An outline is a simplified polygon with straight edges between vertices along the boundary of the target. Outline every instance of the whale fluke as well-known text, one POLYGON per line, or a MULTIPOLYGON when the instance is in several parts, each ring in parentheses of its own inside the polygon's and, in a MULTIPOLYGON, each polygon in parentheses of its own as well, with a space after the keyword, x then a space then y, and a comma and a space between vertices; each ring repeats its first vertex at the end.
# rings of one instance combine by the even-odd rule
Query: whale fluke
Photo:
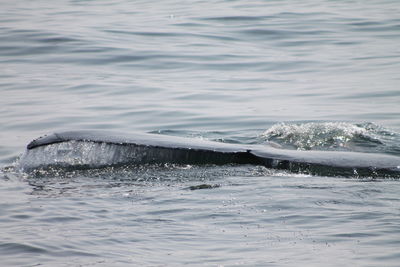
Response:
POLYGON ((301 172, 321 175, 344 176, 391 176, 400 177, 400 157, 382 154, 330 151, 302 151, 282 149, 267 145, 246 145, 232 144, 156 134, 132 134, 128 135, 114 132, 96 131, 69 131, 47 135, 34 140, 28 144, 26 150, 19 160, 18 168, 23 171, 30 171, 35 169, 55 167, 68 168, 99 168, 109 166, 131 164, 173 163, 182 164, 250 164, 261 165, 271 168, 283 169, 295 172, 301 172))

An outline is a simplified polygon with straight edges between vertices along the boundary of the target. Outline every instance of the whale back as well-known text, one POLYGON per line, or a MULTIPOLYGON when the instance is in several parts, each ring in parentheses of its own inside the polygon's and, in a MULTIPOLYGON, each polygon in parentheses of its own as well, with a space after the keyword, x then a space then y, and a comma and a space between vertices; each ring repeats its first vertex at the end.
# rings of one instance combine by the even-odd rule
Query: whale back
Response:
POLYGON ((106 166, 129 164, 156 164, 165 163, 188 164, 227 164, 231 163, 244 164, 260 164, 258 157, 252 155, 246 147, 233 144, 228 144, 203 140, 153 134, 144 134, 124 135, 119 133, 109 132, 83 131, 69 131, 67 132, 55 133, 41 137, 32 141, 27 145, 27 149, 20 159, 19 165, 20 169, 27 170, 38 168, 45 168, 49 166, 81 168, 98 168, 106 166))
POLYGON ((72 168, 98 168, 108 166, 131 164, 159 164, 166 163, 189 164, 252 164, 263 165, 269 168, 283 169, 295 172, 303 172, 322 175, 345 176, 400 176, 400 158, 394 156, 379 154, 331 151, 302 151, 282 149, 267 145, 244 145, 224 143, 197 139, 155 134, 132 134, 128 135, 114 132, 96 131, 68 131, 47 135, 36 139, 29 143, 19 162, 19 169, 26 171, 39 168, 55 167, 72 168))

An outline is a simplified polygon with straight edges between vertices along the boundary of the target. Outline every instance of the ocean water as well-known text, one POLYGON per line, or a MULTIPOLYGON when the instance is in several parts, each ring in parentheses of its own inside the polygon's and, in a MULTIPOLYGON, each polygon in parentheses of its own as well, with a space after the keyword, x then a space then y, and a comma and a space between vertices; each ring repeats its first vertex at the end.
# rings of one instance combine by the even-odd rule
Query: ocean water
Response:
POLYGON ((239 1, 227 0, 205 1, 45 1, 5 1, 0 1, 0 259, 1 266, 235 266, 397 266, 400 261, 400 183, 398 178, 370 177, 325 177, 246 165, 198 166, 172 164, 116 167, 88 170, 54 170, 49 172, 21 173, 13 167, 29 142, 43 134, 72 129, 147 132, 241 144, 263 144, 270 140, 287 149, 356 151, 400 156, 400 5, 398 1, 336 1, 322 0, 300 1, 239 1))

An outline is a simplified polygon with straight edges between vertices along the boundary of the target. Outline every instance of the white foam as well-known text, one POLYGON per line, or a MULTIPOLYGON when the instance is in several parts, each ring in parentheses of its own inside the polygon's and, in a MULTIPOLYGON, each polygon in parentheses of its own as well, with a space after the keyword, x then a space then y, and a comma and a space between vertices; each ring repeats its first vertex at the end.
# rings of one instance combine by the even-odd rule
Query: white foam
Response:
POLYGON ((371 139, 375 139, 366 128, 352 124, 343 122, 330 122, 316 123, 291 124, 281 123, 274 125, 265 131, 261 136, 268 140, 272 138, 277 138, 287 143, 295 146, 299 149, 310 149, 314 147, 320 147, 324 146, 333 147, 346 147, 349 142, 360 136, 366 137, 371 139))

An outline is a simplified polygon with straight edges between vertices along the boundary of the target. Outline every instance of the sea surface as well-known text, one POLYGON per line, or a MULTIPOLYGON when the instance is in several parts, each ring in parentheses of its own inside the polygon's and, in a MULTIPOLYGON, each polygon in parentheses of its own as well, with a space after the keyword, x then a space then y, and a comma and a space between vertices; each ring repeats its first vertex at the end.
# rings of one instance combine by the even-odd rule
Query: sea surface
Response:
POLYGON ((286 149, 355 151, 400 156, 400 2, 396 0, 335 1, 325 0, 296 1, 282 0, 144 1, 110 0, 92 1, 43 1, 1 0, 0 5, 0 266, 380 266, 400 266, 400 182, 398 178, 343 176, 325 177, 248 165, 200 165, 168 164, 116 167, 87 170, 55 170, 47 172, 24 173, 16 170, 14 166, 30 141, 47 133, 68 130, 111 130, 125 133, 146 132, 240 144, 264 144, 271 140, 286 149))

